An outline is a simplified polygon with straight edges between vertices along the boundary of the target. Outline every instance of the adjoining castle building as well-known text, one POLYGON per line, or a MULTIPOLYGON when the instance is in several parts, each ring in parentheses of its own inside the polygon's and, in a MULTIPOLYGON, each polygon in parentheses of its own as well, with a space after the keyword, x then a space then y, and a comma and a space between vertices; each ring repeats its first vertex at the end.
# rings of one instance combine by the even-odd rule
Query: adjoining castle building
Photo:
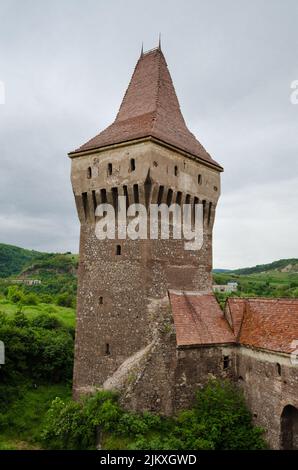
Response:
POLYGON ((78 297, 73 390, 75 398, 100 388, 119 390, 123 404, 130 409, 141 410, 145 409, 168 414, 191 404, 196 389, 206 383, 210 377, 228 378, 241 384, 256 423, 265 427, 271 448, 298 448, 298 370, 292 353, 297 347, 293 342, 298 338, 298 302, 294 300, 243 299, 229 298, 223 314, 212 292, 212 232, 217 202, 220 194, 220 173, 224 170, 208 153, 186 126, 163 53, 159 47, 141 54, 115 120, 110 126, 78 149, 69 153, 72 163, 71 178, 81 229, 78 297), (128 205, 139 202, 149 208, 150 204, 180 204, 203 205, 204 246, 198 251, 185 251, 184 241, 171 238, 167 240, 98 239, 95 234, 96 209, 99 204, 111 203, 117 213, 119 195, 125 196, 128 205))

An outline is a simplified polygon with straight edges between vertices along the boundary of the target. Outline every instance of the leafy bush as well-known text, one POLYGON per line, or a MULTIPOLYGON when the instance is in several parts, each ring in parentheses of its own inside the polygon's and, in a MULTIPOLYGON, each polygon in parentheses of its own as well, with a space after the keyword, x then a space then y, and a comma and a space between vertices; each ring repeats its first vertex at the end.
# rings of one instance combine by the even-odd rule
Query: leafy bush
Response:
POLYGON ((57 319, 50 316, 40 315, 30 321, 23 312, 15 314, 12 320, 7 319, 4 315, 0 315, 0 337, 5 345, 5 367, 0 368, 0 382, 12 385, 11 384, 25 380, 43 381, 50 383, 56 383, 70 379, 72 375, 73 359, 73 330, 66 327, 60 323, 57 319))
POLYGON ((57 296, 57 305, 65 307, 73 307, 74 303, 74 300, 72 295, 66 292, 57 296))
POLYGON ((266 445, 262 437, 263 430, 253 426, 250 414, 245 404, 242 393, 229 382, 211 381, 205 388, 197 392, 195 403, 192 409, 180 412, 177 416, 169 418, 162 417, 148 412, 141 414, 125 411, 119 406, 116 396, 109 392, 99 392, 94 395, 79 402, 70 401, 66 403, 58 398, 53 402, 48 414, 45 427, 42 434, 44 443, 48 448, 63 449, 91 449, 96 447, 96 438, 100 431, 105 448, 110 449, 120 448, 125 449, 166 450, 189 450, 212 449, 222 450, 231 449, 264 449, 266 445))
POLYGON ((24 295, 23 290, 18 287, 19 286, 11 285, 13 286, 9 286, 7 294, 7 299, 13 303, 17 303, 22 301, 24 297, 24 295))
POLYGON ((38 297, 35 293, 31 292, 31 293, 26 294, 23 296, 22 303, 25 305, 37 305, 39 301, 38 297))

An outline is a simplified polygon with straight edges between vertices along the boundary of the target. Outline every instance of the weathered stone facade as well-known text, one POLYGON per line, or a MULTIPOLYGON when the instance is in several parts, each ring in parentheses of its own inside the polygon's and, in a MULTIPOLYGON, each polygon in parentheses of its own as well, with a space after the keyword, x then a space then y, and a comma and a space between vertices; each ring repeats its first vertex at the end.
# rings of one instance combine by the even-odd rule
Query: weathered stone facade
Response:
POLYGON ((244 391, 256 422, 266 427, 269 444, 275 448, 297 447, 297 372, 290 360, 290 350, 284 348, 291 336, 277 337, 275 343, 264 342, 265 333, 255 341, 254 317, 246 315, 243 301, 227 305, 224 316, 212 293, 212 232, 216 207, 220 193, 220 173, 222 169, 211 157, 186 127, 162 52, 157 49, 141 55, 115 122, 96 137, 69 155, 72 160, 72 185, 81 227, 79 277, 73 389, 75 398, 101 388, 119 390, 123 405, 134 410, 149 410, 169 414, 191 404, 196 389, 204 385, 210 377, 229 378, 240 384, 244 391), (99 240, 96 236, 96 207, 102 203, 110 203, 118 212, 118 195, 125 196, 127 206, 133 203, 142 203, 148 209, 151 204, 191 204, 193 209, 200 202, 203 206, 204 233, 203 246, 199 251, 185 250, 184 240, 151 240, 133 240, 129 239, 99 240), (285 431, 281 433, 281 414, 285 431))

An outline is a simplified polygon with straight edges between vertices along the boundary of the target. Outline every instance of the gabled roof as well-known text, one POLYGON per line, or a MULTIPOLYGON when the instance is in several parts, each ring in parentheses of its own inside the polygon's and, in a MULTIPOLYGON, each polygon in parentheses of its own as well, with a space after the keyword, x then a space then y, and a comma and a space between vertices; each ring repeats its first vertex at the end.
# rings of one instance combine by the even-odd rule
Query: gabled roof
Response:
POLYGON ((296 349, 292 342, 298 339, 298 299, 282 299, 253 298, 245 299, 230 297, 227 302, 227 306, 235 323, 235 335, 238 330, 238 338, 237 340, 240 344, 268 350, 289 353, 296 349))
POLYGON ((211 158, 209 154, 186 126, 167 65, 161 49, 157 48, 146 53, 142 53, 138 61, 118 113, 114 122, 99 134, 70 154, 86 151, 141 138, 152 137, 173 146, 217 167, 222 170, 221 166, 211 158))
POLYGON ((176 332, 176 338, 177 346, 203 346, 215 344, 224 344, 235 343, 235 338, 227 321, 224 316, 216 299, 213 293, 199 292, 169 291, 169 296, 176 332))

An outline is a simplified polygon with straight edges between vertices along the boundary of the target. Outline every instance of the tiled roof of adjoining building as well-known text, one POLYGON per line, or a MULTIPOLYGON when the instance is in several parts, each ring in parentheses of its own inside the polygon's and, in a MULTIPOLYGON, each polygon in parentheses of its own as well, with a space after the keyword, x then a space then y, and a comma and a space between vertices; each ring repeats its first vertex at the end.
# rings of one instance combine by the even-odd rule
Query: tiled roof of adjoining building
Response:
POLYGON ((209 154, 187 127, 181 112, 179 104, 169 71, 162 51, 158 48, 140 55, 130 82, 115 120, 112 124, 96 136, 70 154, 86 151, 147 137, 155 138, 190 154, 222 170, 221 166, 211 158, 209 154))
POLYGON ((176 332, 176 336, 177 346, 187 346, 235 343, 235 337, 226 319, 225 318, 215 297, 212 293, 198 292, 185 292, 169 291, 169 295, 176 332))
POLYGON ((249 298, 249 299, 230 297, 227 301, 224 315, 214 295, 208 292, 169 291, 169 296, 176 332, 177 347, 194 347, 233 343, 254 348, 285 353, 291 353, 295 348, 293 341, 298 341, 298 299, 279 299, 249 298))
POLYGON ((293 341, 298 340, 298 299, 286 299, 280 298, 276 299, 256 298, 243 299, 231 297, 227 302, 226 309, 229 309, 236 326, 235 334, 241 322, 240 333, 237 338, 240 344, 273 351, 288 353, 292 352, 296 348, 292 344, 293 341))

